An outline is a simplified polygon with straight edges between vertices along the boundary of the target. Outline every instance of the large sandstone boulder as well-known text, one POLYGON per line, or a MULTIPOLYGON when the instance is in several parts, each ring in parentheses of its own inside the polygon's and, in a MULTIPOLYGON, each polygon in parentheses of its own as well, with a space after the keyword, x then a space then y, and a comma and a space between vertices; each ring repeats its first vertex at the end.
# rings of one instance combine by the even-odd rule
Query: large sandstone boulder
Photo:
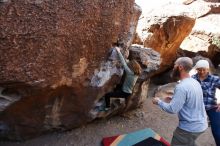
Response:
POLYGON ((169 68, 171 64, 175 61, 177 56, 176 55, 180 45, 186 36, 190 33, 195 21, 194 19, 188 17, 182 16, 173 16, 171 17, 167 17, 165 21, 164 19, 161 23, 161 18, 159 18, 160 20, 150 26, 148 30, 149 35, 144 39, 144 46, 152 48, 157 51, 161 54, 162 61, 160 70, 158 71, 163 71, 168 68, 169 68))
POLYGON ((115 84, 120 82, 120 78, 122 74, 122 70, 116 66, 117 58, 107 60, 111 44, 119 40, 129 46, 134 36, 135 30, 140 13, 140 9, 134 2, 134 0, 116 0, 108 1, 104 0, 90 1, 67 0, 65 1, 60 0, 54 1, 49 0, 13 1, 3 0, 0 4, 0 87, 0 137, 11 139, 24 139, 50 131, 55 130, 64 130, 76 127, 86 123, 94 119, 89 112, 93 107, 96 101, 113 88, 115 84))
MULTIPOLYGON (((145 47, 141 45, 133 44, 128 48, 129 52, 129 60, 135 59, 139 62, 142 68, 142 72, 137 81, 133 90, 133 94, 125 101, 122 99, 112 99, 112 107, 110 111, 104 112, 97 112, 95 107, 90 112, 94 118, 98 118, 105 117, 117 114, 118 113, 139 107, 144 101, 146 98, 148 94, 148 87, 150 82, 150 78, 154 75, 159 68, 161 63, 161 58, 159 53, 154 50, 150 48, 145 48, 145 47)), ((103 102, 103 99, 99 99, 98 103, 103 102)), ((113 55, 109 58, 113 59, 115 55, 113 55)), ((113 50, 113 54, 116 53, 113 50)), ((95 106, 98 104, 94 105, 95 106)))
POLYGON ((220 62, 219 55, 219 49, 216 45, 216 40, 220 42, 219 35, 219 19, 220 4, 214 1, 208 2, 201 0, 188 0, 184 1, 180 0, 172 1, 174 0, 169 0, 160 5, 156 8, 148 11, 144 11, 145 7, 143 5, 143 11, 146 13, 143 13, 137 27, 137 35, 134 41, 135 43, 144 44, 145 47, 150 47, 156 50, 160 53, 163 60, 161 65, 161 69, 157 72, 160 72, 171 66, 173 61, 177 58, 176 54, 178 50, 179 52, 179 47, 190 52, 198 52, 202 55, 211 59, 216 67, 220 62), (160 10, 163 9, 163 11, 160 10))
POLYGON ((133 45, 129 47, 130 53, 130 54, 129 58, 134 59, 135 59, 141 63, 142 67, 142 73, 140 77, 143 80, 147 80, 154 76, 156 72, 159 68, 162 62, 160 53, 156 51, 151 48, 147 48, 142 45, 133 44, 133 45))
POLYGON ((220 43, 220 29, 219 25, 220 21, 220 4, 218 3, 211 3, 199 1, 195 1, 195 2, 189 5, 188 7, 192 9, 192 8, 197 9, 201 8, 199 13, 196 16, 196 21, 195 25, 192 30, 192 31, 189 36, 185 38, 180 47, 181 49, 185 51, 194 52, 195 54, 199 54, 205 57, 206 57, 210 58, 216 67, 220 62, 220 58, 218 57, 220 54, 220 43))
POLYGON ((160 67, 161 61, 161 57, 159 53, 151 48, 146 48, 142 45, 133 44, 133 45, 129 47, 130 53, 130 57, 128 58, 137 60, 141 65, 142 69, 142 73, 139 78, 134 88, 133 94, 130 98, 127 105, 127 109, 131 109, 136 107, 140 105, 146 98, 148 94, 148 88, 150 81, 150 79, 156 72, 160 67))
POLYGON ((158 97, 163 100, 166 101, 166 97, 172 97, 174 93, 174 90, 177 84, 177 82, 172 82, 167 84, 159 86, 158 87, 155 91, 155 92, 154 96, 157 97, 158 97))
MULTIPOLYGON (((151 48, 155 50, 161 54, 162 61, 160 69, 159 68, 158 73, 163 71, 170 67, 177 56, 176 55, 180 45, 185 38, 185 37, 189 35, 195 23, 195 20, 193 16, 187 15, 183 10, 182 8, 177 8, 173 6, 178 4, 168 5, 168 4, 157 8, 143 15, 138 24, 137 33, 138 36, 134 38, 140 38, 141 39, 144 46, 147 47, 151 48), (163 11, 160 10, 163 9, 163 11)), ((139 42, 141 43, 142 42, 137 39, 135 39, 135 42, 139 42)), ((184 4, 180 4, 178 5, 182 5, 184 4)))

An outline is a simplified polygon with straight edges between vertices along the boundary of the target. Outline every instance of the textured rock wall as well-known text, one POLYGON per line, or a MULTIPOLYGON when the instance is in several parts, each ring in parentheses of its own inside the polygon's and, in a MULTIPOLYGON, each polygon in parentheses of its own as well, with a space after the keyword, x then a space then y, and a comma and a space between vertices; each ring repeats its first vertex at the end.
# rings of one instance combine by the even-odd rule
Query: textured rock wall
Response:
POLYGON ((135 38, 134 43, 142 44, 146 47, 149 47, 154 49, 160 53, 163 60, 161 65, 161 69, 157 72, 159 73, 166 69, 171 67, 174 61, 178 56, 176 55, 180 48, 187 50, 191 52, 199 53, 199 54, 209 58, 213 61, 213 62, 216 67, 220 63, 219 54, 219 47, 215 45, 214 40, 219 40, 219 23, 220 17, 219 13, 220 9, 219 7, 220 5, 217 1, 189 0, 183 1, 168 1, 161 6, 160 4, 152 10, 148 9, 148 13, 143 13, 140 20, 138 24, 137 35, 135 38))
POLYGON ((163 5, 159 5, 153 9, 148 11, 148 13, 143 13, 138 23, 137 31, 137 35, 135 38, 134 43, 143 44, 144 47, 151 48, 155 50, 161 54, 162 62, 160 68, 157 72, 160 73, 171 67, 173 63, 177 57, 177 52, 181 43, 190 33, 195 23, 196 14, 200 12, 196 9, 191 13, 187 6, 183 4, 179 1, 175 2, 170 1, 163 5))
POLYGON ((212 3, 208 2, 201 2, 197 1, 188 6, 190 7, 200 7, 201 9, 200 13, 197 17, 197 19, 194 27, 192 31, 188 37, 184 39, 184 40, 181 45, 180 48, 187 51, 194 52, 195 54, 199 54, 205 57, 207 57, 211 59, 215 66, 216 68, 220 62, 220 58, 218 57, 220 54, 220 46, 218 45, 220 41, 220 29, 219 25, 220 21, 220 3, 215 2, 213 1, 212 3))
POLYGON ((24 139, 56 129, 63 130, 73 128, 93 120, 89 113, 95 101, 104 95, 104 93, 111 90, 115 84, 120 81, 120 70, 115 67, 113 61, 106 61, 112 44, 119 39, 127 45, 130 45, 140 13, 139 7, 134 4, 134 0, 114 0, 110 1, 100 0, 91 1, 85 0, 58 0, 54 1, 50 0, 35 0, 19 1, 7 0, 0 3, 0 83, 1 91, 0 138, 19 139, 24 139), (99 76, 101 71, 105 76, 99 76), (106 71, 111 73, 106 75, 106 71))
POLYGON ((144 46, 152 48, 157 51, 161 54, 162 61, 160 70, 158 72, 164 71, 165 69, 169 68, 171 64, 175 61, 177 57, 176 55, 180 45, 186 36, 190 33, 193 26, 194 26, 195 20, 195 19, 184 16, 171 16, 161 21, 160 17, 157 21, 154 20, 153 24, 149 27, 148 31, 148 35, 144 40, 144 46))
POLYGON ((138 45, 134 44, 133 45, 129 47, 130 53, 129 58, 137 60, 140 64, 142 68, 142 72, 137 83, 136 83, 135 87, 133 91, 133 95, 130 98, 130 100, 127 106, 127 108, 134 108, 140 105, 144 101, 148 94, 148 88, 150 81, 150 79, 156 72, 160 67, 161 63, 161 57, 159 53, 151 48, 146 48, 142 45, 138 45), (137 104, 132 104, 132 103, 136 103, 137 104))

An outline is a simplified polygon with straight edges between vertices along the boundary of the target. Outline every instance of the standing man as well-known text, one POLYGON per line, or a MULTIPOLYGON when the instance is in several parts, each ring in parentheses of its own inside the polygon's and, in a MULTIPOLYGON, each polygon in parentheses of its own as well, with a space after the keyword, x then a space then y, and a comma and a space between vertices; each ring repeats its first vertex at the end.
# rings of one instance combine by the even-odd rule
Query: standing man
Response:
POLYGON ((216 88, 220 89, 220 77, 213 75, 209 73, 209 62, 206 60, 200 60, 196 63, 195 67, 197 71, 197 74, 193 75, 192 77, 198 81, 201 85, 203 92, 203 97, 206 110, 207 114, 209 118, 212 131, 216 144, 216 146, 220 146, 220 104, 217 104, 217 98, 215 97, 216 89, 216 88))
POLYGON ((205 108, 203 101, 203 94, 202 89, 199 83, 199 82, 192 78, 190 78, 189 71, 192 69, 193 63, 191 59, 187 57, 181 57, 176 60, 173 70, 172 75, 173 78, 180 79, 181 81, 176 87, 171 101, 168 103, 162 101, 157 97, 155 97, 152 101, 153 103, 157 105, 165 111, 172 114, 178 113, 179 123, 178 127, 176 129, 173 134, 173 137, 171 142, 171 146, 197 146, 196 141, 196 140, 199 136, 201 134, 208 128, 207 119, 205 108))

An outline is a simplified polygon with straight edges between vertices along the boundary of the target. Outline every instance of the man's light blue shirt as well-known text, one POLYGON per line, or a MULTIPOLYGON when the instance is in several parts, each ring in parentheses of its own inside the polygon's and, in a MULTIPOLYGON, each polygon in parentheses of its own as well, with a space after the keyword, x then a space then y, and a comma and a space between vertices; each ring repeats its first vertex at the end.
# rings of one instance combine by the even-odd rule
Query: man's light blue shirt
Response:
POLYGON ((203 94, 202 89, 199 83, 199 82, 192 78, 185 78, 177 85, 175 89, 174 94, 170 103, 166 103, 160 100, 158 103, 161 108, 165 111, 172 114, 178 113, 179 121, 179 128, 189 132, 203 132, 208 126, 207 121, 207 117, 204 104, 203 101, 203 94))

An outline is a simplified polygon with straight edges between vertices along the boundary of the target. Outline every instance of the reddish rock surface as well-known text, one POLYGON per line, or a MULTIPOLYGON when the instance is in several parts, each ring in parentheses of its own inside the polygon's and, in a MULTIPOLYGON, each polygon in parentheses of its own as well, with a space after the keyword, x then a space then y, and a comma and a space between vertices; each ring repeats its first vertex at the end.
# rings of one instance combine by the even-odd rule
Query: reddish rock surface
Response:
POLYGON ((134 0, 120 0, 107 1, 103 0, 91 1, 68 0, 64 1, 60 0, 52 1, 47 0, 25 1, 8 1, 6 0, 0 3, 0 84, 1 90, 0 137, 12 139, 24 139, 50 131, 58 129, 63 130, 70 129, 86 123, 94 119, 88 115, 96 99, 102 97, 104 93, 112 89, 114 85, 120 81, 120 71, 114 66, 113 61, 106 62, 107 56, 112 44, 119 39, 129 46, 133 38, 138 18, 140 14, 140 10, 138 6, 134 4, 134 0), (106 70, 102 70, 105 65, 109 63, 112 68, 106 70), (100 72, 106 75, 99 78, 100 72))
POLYGON ((216 67, 220 63, 219 59, 219 50, 217 46, 213 43, 213 38, 219 40, 219 19, 220 4, 214 1, 210 2, 196 0, 176 1, 175 2, 170 0, 154 9, 146 11, 144 9, 140 20, 138 24, 137 35, 135 38, 134 42, 140 44, 144 44, 145 47, 150 47, 161 53, 162 60, 161 69, 157 72, 160 72, 169 67, 177 57, 176 54, 180 47, 186 50, 196 52, 202 52, 201 55, 211 58, 216 67), (163 9, 163 11, 160 10, 163 9))
POLYGON ((209 3, 203 2, 205 3, 197 2, 196 0, 195 4, 189 5, 189 7, 203 7, 200 12, 200 15, 197 16, 196 23, 189 36, 185 38, 180 47, 181 49, 196 53, 202 55, 202 56, 210 58, 216 67, 217 67, 220 62, 220 58, 218 57, 220 54, 220 44, 219 46, 220 38, 220 29, 219 25, 220 21, 220 4, 218 3, 209 3), (206 9, 204 12, 204 8, 206 9))
POLYGON ((154 20, 154 24, 151 25, 147 31, 149 34, 144 40, 144 46, 152 48, 157 51, 161 54, 162 61, 160 69, 158 72, 163 71, 168 68, 170 67, 170 66, 176 58, 177 50, 178 50, 180 45, 186 36, 190 33, 193 26, 194 26, 195 20, 195 19, 183 16, 171 16, 173 17, 168 17, 163 21, 161 21, 161 19, 157 21, 154 20))

